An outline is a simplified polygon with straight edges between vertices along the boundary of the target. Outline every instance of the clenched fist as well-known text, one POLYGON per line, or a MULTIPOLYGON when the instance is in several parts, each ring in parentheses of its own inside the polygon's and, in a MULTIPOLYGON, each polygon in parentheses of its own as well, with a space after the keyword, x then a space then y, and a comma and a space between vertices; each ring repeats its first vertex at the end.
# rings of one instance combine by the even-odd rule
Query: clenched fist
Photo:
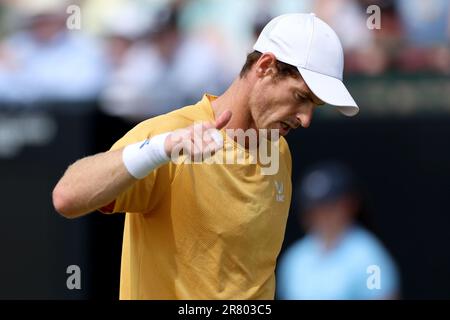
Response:
POLYGON ((164 146, 166 154, 173 160, 182 155, 189 157, 193 162, 200 162, 212 155, 223 146, 223 139, 220 130, 226 126, 230 120, 232 115, 231 111, 225 111, 216 119, 215 123, 209 122, 197 123, 189 127, 176 130, 169 134, 166 139, 164 146))

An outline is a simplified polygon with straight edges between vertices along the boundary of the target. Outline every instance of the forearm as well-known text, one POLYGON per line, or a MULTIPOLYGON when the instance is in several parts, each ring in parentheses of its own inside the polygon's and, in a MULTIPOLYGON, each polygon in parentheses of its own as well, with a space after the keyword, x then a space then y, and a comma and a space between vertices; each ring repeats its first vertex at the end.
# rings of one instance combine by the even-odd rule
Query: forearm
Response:
POLYGON ((194 159, 199 155, 210 155, 223 146, 222 136, 217 130, 224 127, 231 117, 231 112, 225 112, 217 119, 215 124, 205 123, 200 126, 193 126, 171 132, 162 133, 144 141, 137 142, 127 146, 123 149, 99 154, 81 159, 70 166, 53 190, 53 203, 56 210, 65 217, 72 218, 78 217, 103 207, 109 204, 130 187, 139 179, 145 178, 148 174, 162 165, 169 162, 173 151, 177 154, 177 150, 181 150, 194 159), (200 141, 194 147, 194 137, 198 136, 202 132, 200 141))
POLYGON ((55 187, 53 191, 53 202, 57 211, 64 216, 70 218, 78 217, 86 214, 108 204, 115 200, 118 196, 132 185, 137 180, 129 173, 122 160, 122 148, 121 150, 111 151, 84 158, 76 162, 70 166, 55 187))

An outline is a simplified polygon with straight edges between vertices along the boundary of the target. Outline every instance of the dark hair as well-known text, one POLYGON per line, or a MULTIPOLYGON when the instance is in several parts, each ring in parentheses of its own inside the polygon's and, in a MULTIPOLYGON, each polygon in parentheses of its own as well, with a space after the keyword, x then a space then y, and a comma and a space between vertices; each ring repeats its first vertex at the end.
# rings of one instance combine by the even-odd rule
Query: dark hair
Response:
MULTIPOLYGON (((300 74, 297 68, 295 66, 276 60, 277 77, 284 77, 291 76, 295 78, 299 78, 300 74)), ((250 71, 253 66, 259 59, 262 56, 262 52, 254 51, 247 55, 245 64, 244 64, 240 73, 240 78, 243 78, 250 71)))

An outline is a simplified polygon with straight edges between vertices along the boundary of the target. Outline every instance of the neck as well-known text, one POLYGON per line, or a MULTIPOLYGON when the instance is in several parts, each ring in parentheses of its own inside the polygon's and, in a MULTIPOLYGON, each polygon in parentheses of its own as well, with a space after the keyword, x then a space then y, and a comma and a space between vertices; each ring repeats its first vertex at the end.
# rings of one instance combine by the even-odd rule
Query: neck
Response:
POLYGON ((212 107, 216 118, 221 115, 224 111, 229 110, 232 112, 232 118, 225 128, 228 129, 241 129, 246 130, 253 127, 253 120, 249 108, 248 98, 249 96, 249 84, 243 79, 237 78, 225 92, 215 100, 212 103, 212 107))

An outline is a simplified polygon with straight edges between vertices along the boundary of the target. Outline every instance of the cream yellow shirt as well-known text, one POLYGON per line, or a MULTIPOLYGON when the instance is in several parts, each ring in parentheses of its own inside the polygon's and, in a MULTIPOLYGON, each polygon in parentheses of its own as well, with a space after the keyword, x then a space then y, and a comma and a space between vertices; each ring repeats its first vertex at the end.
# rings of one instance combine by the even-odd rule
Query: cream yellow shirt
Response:
MULTIPOLYGON (((110 208, 110 212, 126 212, 123 241, 121 273, 120 299, 273 299, 275 290, 274 270, 283 239, 291 198, 291 157, 286 141, 280 137, 280 153, 278 174, 272 175, 261 175, 259 164, 176 164, 172 162, 162 166, 135 184, 117 198, 110 208)), ((112 149, 118 149, 158 134, 191 125, 197 121, 214 121, 214 114, 210 103, 215 97, 205 94, 203 99, 194 105, 142 122, 115 143, 112 149)), ((240 148, 235 142, 233 148, 240 148)))

